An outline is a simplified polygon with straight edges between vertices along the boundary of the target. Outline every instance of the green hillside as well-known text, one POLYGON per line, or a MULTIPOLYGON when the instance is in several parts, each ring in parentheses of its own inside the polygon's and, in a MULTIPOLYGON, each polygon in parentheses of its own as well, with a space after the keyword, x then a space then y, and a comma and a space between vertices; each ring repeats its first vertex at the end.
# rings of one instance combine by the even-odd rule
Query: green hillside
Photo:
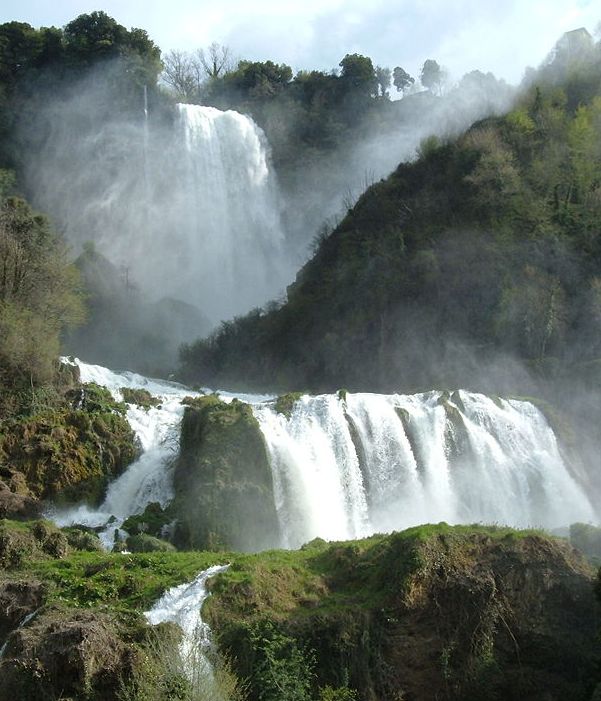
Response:
POLYGON ((205 383, 278 388, 411 390, 434 385, 481 385, 489 367, 508 357, 549 378, 598 359, 601 347, 601 49, 590 41, 577 56, 558 47, 553 60, 532 78, 512 111, 503 117, 483 120, 455 140, 426 139, 415 162, 401 164, 389 178, 371 186, 330 235, 323 236, 312 259, 301 269, 284 302, 226 323, 210 338, 184 347, 182 355, 184 377, 205 383))

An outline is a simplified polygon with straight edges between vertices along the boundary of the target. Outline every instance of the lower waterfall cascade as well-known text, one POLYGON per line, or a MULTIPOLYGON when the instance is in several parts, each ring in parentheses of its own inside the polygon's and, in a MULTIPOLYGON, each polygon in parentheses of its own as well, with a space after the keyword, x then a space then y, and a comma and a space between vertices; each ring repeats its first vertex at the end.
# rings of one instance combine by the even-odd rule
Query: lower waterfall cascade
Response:
POLYGON ((204 685, 212 685, 213 679, 211 666, 206 654, 210 646, 210 629, 201 617, 202 606, 209 594, 207 587, 207 580, 228 569, 227 565, 216 565, 202 572, 191 582, 180 585, 166 591, 163 595, 145 615, 148 622, 153 625, 165 622, 173 622, 179 625, 183 633, 179 651, 184 671, 191 680, 202 679, 204 685))
MULTIPOLYGON (((542 413, 531 402, 496 398, 461 390, 450 393, 437 391, 412 395, 347 394, 302 395, 288 415, 277 412, 273 396, 218 393, 226 403, 236 397, 252 406, 265 441, 273 478, 274 498, 283 536, 281 546, 293 549, 316 537, 332 540, 346 540, 405 528, 427 522, 471 523, 482 522, 521 527, 559 528, 575 521, 597 521, 596 514, 585 492, 564 461, 555 434, 542 413)), ((179 446, 179 425, 184 409, 181 399, 198 393, 175 383, 153 380, 131 373, 119 373, 77 361, 82 381, 104 385, 120 400, 120 387, 145 388, 163 401, 160 406, 144 410, 129 405, 127 416, 143 446, 143 455, 109 486, 104 502, 97 510, 82 506, 49 515, 60 525, 79 523, 97 527, 108 524, 103 534, 104 545, 111 547, 115 531, 127 516, 142 512, 151 501, 166 505, 173 497, 171 465, 179 446)))

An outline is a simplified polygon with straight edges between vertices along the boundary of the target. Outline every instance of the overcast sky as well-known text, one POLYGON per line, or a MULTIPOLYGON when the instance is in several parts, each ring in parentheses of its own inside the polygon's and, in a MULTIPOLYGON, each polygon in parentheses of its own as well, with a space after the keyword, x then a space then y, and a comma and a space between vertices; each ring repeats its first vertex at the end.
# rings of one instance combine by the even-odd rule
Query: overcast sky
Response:
POLYGON ((417 76, 425 59, 434 58, 456 78, 473 69, 488 70, 514 84, 521 79, 525 66, 538 66, 562 33, 583 26, 593 33, 601 20, 601 3, 596 0, 230 0, 99 0, 1 0, 0 22, 15 20, 28 22, 34 26, 62 26, 82 13, 103 10, 129 29, 133 26, 145 29, 162 50, 200 48, 214 41, 230 46, 236 57, 288 63, 295 70, 305 68, 332 69, 346 53, 359 53, 370 56, 375 64, 392 67, 399 65, 417 76))

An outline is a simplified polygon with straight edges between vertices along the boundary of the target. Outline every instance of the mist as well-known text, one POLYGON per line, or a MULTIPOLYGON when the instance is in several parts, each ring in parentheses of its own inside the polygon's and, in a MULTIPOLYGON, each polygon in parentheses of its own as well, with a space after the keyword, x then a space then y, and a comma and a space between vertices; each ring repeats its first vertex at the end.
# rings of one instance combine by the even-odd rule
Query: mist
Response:
MULTIPOLYGON (((171 323, 169 343, 172 348, 161 364, 175 364, 177 344, 203 334, 222 319, 241 314, 279 294, 293 273, 286 256, 277 187, 269 164, 268 147, 263 134, 250 119, 233 112, 222 113, 214 109, 172 105, 153 94, 149 106, 140 90, 137 109, 124 108, 118 77, 121 66, 108 63, 88 72, 83 78, 39 99, 35 113, 20 126, 19 139, 30 146, 24 166, 24 182, 37 208, 48 213, 69 242, 76 258, 89 246, 112 265, 112 298, 121 293, 133 327, 142 327, 147 337, 161 335, 152 314, 138 309, 132 313, 132 302, 152 305, 169 298, 196 308, 193 315, 205 317, 206 323, 184 330, 171 323)), ((98 288, 99 266, 95 266, 95 283, 98 288)))
MULTIPOLYGON (((399 100, 399 94, 394 95, 384 115, 376 114, 367 117, 358 134, 333 153, 328 153, 312 162, 302 164, 285 185, 284 211, 289 234, 293 240, 298 264, 301 265, 312 252, 311 244, 315 237, 332 230, 369 186, 386 177, 398 167, 399 163, 418 158, 421 142, 433 135, 444 141, 460 134, 476 121, 492 116, 505 114, 510 108, 519 90, 492 75, 475 70, 447 89, 442 97, 420 87, 399 100)), ((289 129, 294 130, 294 115, 290 114, 289 129)))

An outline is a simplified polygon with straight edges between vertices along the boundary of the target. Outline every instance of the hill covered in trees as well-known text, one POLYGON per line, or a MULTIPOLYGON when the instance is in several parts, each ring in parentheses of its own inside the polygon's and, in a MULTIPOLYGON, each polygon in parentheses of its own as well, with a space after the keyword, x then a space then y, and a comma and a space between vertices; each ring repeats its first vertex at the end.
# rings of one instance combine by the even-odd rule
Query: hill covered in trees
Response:
POLYGON ((527 373, 517 371, 516 362, 546 379, 568 373, 593 374, 601 349, 601 243, 599 226, 601 210, 601 51, 584 31, 560 41, 550 63, 528 79, 530 83, 508 115, 481 120, 456 139, 425 139, 416 162, 401 164, 390 177, 371 186, 330 235, 325 235, 313 256, 288 289, 286 301, 223 324, 212 337, 184 347, 182 355, 184 377, 208 384, 282 388, 390 390, 410 391, 437 385, 460 385, 491 389, 506 381, 509 367, 514 392, 527 373))

